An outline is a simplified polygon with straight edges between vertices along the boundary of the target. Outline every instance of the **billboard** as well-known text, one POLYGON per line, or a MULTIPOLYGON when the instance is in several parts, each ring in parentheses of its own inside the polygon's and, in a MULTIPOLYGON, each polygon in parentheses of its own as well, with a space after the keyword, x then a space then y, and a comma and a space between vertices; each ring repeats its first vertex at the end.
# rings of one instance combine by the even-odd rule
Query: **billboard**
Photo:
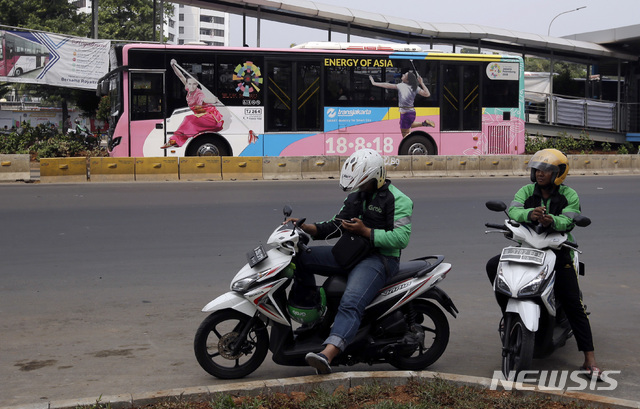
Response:
POLYGON ((109 71, 109 58, 110 40, 97 40, 38 32, 0 31, 0 81, 50 85, 84 89, 96 89, 98 80, 109 71))

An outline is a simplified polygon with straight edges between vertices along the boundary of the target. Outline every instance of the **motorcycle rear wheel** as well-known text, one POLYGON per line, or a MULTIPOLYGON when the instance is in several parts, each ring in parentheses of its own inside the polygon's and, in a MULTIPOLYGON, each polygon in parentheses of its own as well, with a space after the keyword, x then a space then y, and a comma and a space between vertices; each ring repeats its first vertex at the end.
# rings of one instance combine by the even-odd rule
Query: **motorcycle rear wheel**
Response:
POLYGON ((238 352, 234 353, 233 348, 238 341, 238 337, 242 331, 249 323, 251 317, 233 310, 221 310, 210 314, 201 324, 196 333, 194 341, 194 351, 198 362, 205 371, 212 375, 221 379, 234 379, 241 378, 255 371, 263 363, 268 351, 269 335, 262 321, 257 321, 249 331, 246 338, 242 340, 238 352))
POLYGON ((503 346, 502 372, 506 379, 515 380, 519 372, 529 369, 532 364, 535 337, 534 333, 527 329, 519 315, 512 313, 507 313, 505 321, 505 336, 503 342, 508 343, 503 346))
POLYGON ((412 306, 416 314, 416 323, 420 325, 425 334, 425 341, 409 356, 396 356, 389 362, 395 367, 402 370, 423 370, 435 362, 444 352, 448 344, 450 330, 448 321, 442 310, 430 302, 422 301, 414 301, 412 306))

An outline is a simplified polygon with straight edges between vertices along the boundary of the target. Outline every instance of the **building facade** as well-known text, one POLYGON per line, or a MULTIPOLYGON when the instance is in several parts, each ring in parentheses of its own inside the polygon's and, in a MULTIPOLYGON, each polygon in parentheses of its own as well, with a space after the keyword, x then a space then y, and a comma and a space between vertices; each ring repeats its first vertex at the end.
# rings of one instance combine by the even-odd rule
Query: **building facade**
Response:
POLYGON ((202 43, 203 45, 224 46, 229 45, 229 17, 227 13, 179 4, 174 4, 174 13, 165 26, 165 36, 168 44, 187 44, 202 43))

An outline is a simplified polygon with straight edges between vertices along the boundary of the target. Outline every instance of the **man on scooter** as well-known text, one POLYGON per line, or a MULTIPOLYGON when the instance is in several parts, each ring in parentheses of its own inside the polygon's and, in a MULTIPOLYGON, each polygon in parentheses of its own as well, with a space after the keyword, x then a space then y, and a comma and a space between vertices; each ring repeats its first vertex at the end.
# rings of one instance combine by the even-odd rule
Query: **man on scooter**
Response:
MULTIPOLYGON (((562 184, 569 171, 567 156, 555 149, 545 149, 536 152, 529 162, 531 170, 530 178, 533 183, 524 186, 516 193, 508 211, 509 217, 517 222, 537 224, 543 228, 561 232, 567 232, 570 241, 574 241, 569 232, 574 228, 573 216, 580 214, 580 203, 578 195, 575 190, 562 184)), ((581 369, 589 371, 591 377, 601 379, 601 371, 596 365, 591 328, 580 294, 577 272, 572 261, 573 251, 565 248, 556 252, 556 278, 554 289, 556 298, 562 305, 577 342, 579 351, 583 351, 585 358, 581 369)), ((486 268, 487 274, 492 284, 496 276, 500 255, 488 260, 486 268)), ((506 296, 496 293, 497 301, 504 313, 508 301, 506 296)))
POLYGON ((341 274, 348 275, 347 287, 342 297, 329 337, 323 342, 324 349, 319 353, 308 353, 305 358, 308 364, 316 369, 319 374, 331 373, 331 362, 355 337, 366 307, 373 299, 388 279, 398 272, 401 249, 407 247, 410 237, 413 202, 387 179, 383 156, 371 149, 361 149, 352 154, 346 161, 341 171, 340 186, 345 191, 352 191, 345 200, 338 214, 330 221, 300 225, 302 229, 316 239, 338 238, 345 234, 366 237, 372 249, 351 268, 340 265, 331 246, 314 246, 311 252, 299 254, 296 278, 307 288, 315 288, 315 274, 324 275, 341 274))

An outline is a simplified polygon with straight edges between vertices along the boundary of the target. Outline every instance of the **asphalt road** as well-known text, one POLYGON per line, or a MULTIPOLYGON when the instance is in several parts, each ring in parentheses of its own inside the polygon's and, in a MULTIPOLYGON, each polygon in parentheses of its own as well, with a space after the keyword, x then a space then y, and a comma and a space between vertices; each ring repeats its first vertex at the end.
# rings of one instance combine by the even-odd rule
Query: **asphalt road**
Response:
MULTIPOLYGON (((230 382, 213 379, 197 365, 191 345, 197 327, 206 314, 199 312, 208 301, 227 290, 231 279, 245 261, 245 252, 265 240, 282 219, 281 210, 285 203, 293 206, 295 216, 316 220, 328 219, 337 211, 345 194, 331 181, 90 184, 47 185, 41 184, 1 184, 0 192, 0 407, 76 398, 143 392, 230 382)), ((508 203, 526 178, 398 179, 395 184, 415 201, 412 241, 402 255, 405 260, 427 254, 444 254, 454 268, 440 286, 451 296, 461 312, 457 319, 450 318, 452 338, 443 356, 428 370, 490 378, 500 366, 500 347, 496 330, 500 314, 483 269, 486 261, 508 243, 499 235, 485 235, 484 222, 500 222, 501 216, 484 209, 485 200, 500 199, 508 203)), ((593 219, 593 225, 575 232, 588 268, 580 283, 591 315, 597 357, 603 369, 619 371, 616 390, 587 392, 640 401, 640 317, 640 284, 637 204, 640 200, 640 176, 569 177, 568 183, 580 193, 584 213, 593 219)), ((534 369, 575 370, 583 361, 573 339, 547 359, 534 361, 534 369)), ((278 367, 268 360, 245 381, 313 374, 312 369, 278 367)), ((363 366, 335 368, 339 371, 393 368, 385 366, 363 366)))

